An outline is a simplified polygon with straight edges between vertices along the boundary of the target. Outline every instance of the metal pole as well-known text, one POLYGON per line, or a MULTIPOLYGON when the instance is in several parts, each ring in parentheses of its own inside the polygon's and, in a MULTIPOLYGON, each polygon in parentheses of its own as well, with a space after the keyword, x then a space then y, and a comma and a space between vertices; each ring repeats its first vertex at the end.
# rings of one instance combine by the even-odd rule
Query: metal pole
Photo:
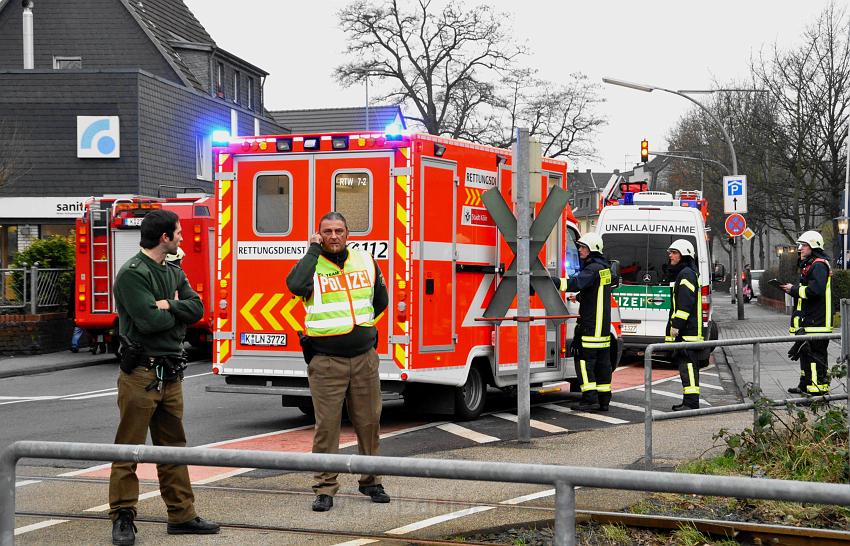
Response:
MULTIPOLYGON (((841 358, 846 368, 846 388, 848 395, 850 395, 850 300, 845 298, 840 300, 841 340, 841 358)), ((846 407, 846 414, 848 433, 848 445, 850 445, 850 396, 848 397, 846 407)), ((850 157, 848 157, 848 163, 850 163, 850 157)), ((850 452, 848 452, 848 458, 850 458, 850 452)))
POLYGON ((38 264, 33 264, 31 268, 30 287, 30 295, 31 299, 30 306, 30 310, 33 315, 37 314, 38 298, 38 264))
POLYGON ((652 470, 653 466, 652 424, 652 362, 652 354, 653 350, 652 346, 648 346, 645 352, 644 367, 645 412, 645 448, 644 465, 646 470, 652 470))
POLYGON ((519 128, 516 131, 516 154, 513 162, 514 168, 517 223, 517 317, 517 356, 518 360, 517 373, 517 433, 519 442, 530 442, 530 333, 529 329, 530 323, 522 319, 529 317, 530 281, 530 256, 529 233, 530 229, 529 210, 529 177, 530 158, 529 129, 519 128))
MULTIPOLYGON (((756 342, 753 346, 753 360, 754 364, 753 371, 753 395, 751 398, 755 404, 756 397, 761 397, 760 388, 760 344, 756 342)), ((754 404, 753 411, 753 430, 756 430, 758 419, 758 413, 754 404)))
POLYGON ((576 508, 575 489, 572 484, 560 481, 556 485, 555 514, 555 519, 554 542, 555 546, 576 546, 576 525, 575 516, 576 508))
POLYGON ((365 83, 366 101, 365 105, 366 121, 366 130, 368 133, 370 129, 369 112, 369 92, 368 79, 369 75, 367 72, 365 75, 365 83))
POLYGON ((7 449, 0 451, 0 546, 14 546, 15 513, 15 492, 16 470, 17 457, 11 451, 7 449))
MULTIPOLYGON (((845 176, 844 199, 844 210, 843 214, 844 218, 848 218, 850 215, 848 209, 848 203, 850 203, 850 124, 848 124, 847 149, 846 172, 845 176)), ((842 261, 843 269, 847 269, 848 237, 850 233, 846 233, 843 237, 843 248, 842 261)))

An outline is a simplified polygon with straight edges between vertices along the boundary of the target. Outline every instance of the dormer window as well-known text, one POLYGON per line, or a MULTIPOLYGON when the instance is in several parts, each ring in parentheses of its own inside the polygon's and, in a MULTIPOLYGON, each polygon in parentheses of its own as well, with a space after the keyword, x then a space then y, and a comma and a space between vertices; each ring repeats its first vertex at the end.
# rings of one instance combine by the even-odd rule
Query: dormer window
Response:
POLYGON ((78 56, 74 57, 66 56, 53 56, 53 68, 58 70, 69 69, 82 69, 82 59, 78 56))
POLYGON ((247 81, 247 108, 253 111, 255 107, 254 92, 254 78, 248 76, 247 81))
POLYGON ((218 61, 216 71, 216 80, 215 93, 217 97, 223 98, 225 97, 224 88, 224 64, 218 61))
POLYGON ((239 71, 234 71, 233 88, 233 95, 232 99, 234 103, 239 103, 240 97, 240 89, 241 75, 239 71))

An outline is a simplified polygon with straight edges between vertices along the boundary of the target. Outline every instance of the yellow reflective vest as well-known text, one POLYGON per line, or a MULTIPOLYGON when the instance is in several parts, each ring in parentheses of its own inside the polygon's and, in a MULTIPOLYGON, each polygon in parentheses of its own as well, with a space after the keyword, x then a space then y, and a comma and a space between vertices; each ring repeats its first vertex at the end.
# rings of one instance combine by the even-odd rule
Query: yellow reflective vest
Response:
POLYGON ((313 279, 313 292, 305 302, 306 315, 305 322, 307 335, 313 337, 333 336, 347 334, 357 326, 369 327, 375 325, 375 315, 372 303, 373 299, 375 279, 375 266, 371 255, 359 250, 349 249, 347 258, 342 269, 321 255, 318 259, 313 279))

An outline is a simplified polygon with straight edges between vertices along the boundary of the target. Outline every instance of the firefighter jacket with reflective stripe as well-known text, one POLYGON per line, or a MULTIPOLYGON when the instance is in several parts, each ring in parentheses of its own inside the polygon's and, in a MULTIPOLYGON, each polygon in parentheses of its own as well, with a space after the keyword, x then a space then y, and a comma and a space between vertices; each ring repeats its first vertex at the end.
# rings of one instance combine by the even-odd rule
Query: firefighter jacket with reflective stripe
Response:
POLYGON ((582 347, 590 349, 608 348, 610 344, 611 302, 611 294, 612 274, 609 262, 598 253, 592 253, 587 260, 583 262, 581 270, 575 275, 567 279, 562 277, 559 287, 561 291, 570 292, 578 292, 577 298, 580 303, 579 317, 577 332, 581 333, 582 347))
POLYGON ((671 306, 665 338, 666 341, 703 341, 703 335, 702 331, 703 325, 701 313, 702 305, 702 295, 699 277, 694 264, 690 262, 681 266, 673 285, 671 306), (676 339, 671 333, 671 327, 679 330, 680 339, 676 339))
POLYGON ((348 256, 341 269, 323 256, 319 256, 313 278, 313 291, 305 303, 306 313, 305 323, 308 336, 313 337, 344 335, 352 331, 355 326, 372 327, 376 320, 372 301, 375 281, 375 267, 371 255, 359 250, 349 249, 348 256))
POLYGON ((826 333, 832 333, 832 325, 833 309, 831 279, 832 274, 829 262, 822 253, 815 253, 801 264, 801 274, 799 283, 793 285, 789 293, 795 300, 795 305, 791 323, 790 332, 795 333, 801 329, 807 334, 826 333))

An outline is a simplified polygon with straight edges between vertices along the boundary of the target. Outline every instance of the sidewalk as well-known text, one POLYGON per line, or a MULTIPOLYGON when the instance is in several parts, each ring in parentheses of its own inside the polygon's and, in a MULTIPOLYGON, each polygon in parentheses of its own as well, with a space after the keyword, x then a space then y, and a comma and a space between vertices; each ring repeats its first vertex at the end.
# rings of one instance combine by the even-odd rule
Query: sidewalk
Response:
POLYGON ((87 348, 83 348, 77 353, 73 353, 68 350, 36 355, 27 355, 4 357, 0 357, 0 379, 25 375, 29 375, 102 364, 113 361, 115 357, 111 354, 92 355, 87 348))
MULTIPOLYGON (((789 335, 790 316, 755 302, 745 305, 745 320, 737 320, 737 306, 731 303, 727 293, 716 293, 713 299, 713 318, 718 325, 720 339, 779 336, 789 335)), ((786 388, 797 385, 800 373, 799 362, 791 361, 786 355, 792 343, 765 344, 760 347, 761 361, 761 388, 765 396, 772 399, 782 399, 797 396, 788 394, 786 388)), ((745 384, 753 382, 753 345, 742 345, 722 348, 742 395, 746 395, 745 384)), ((840 351, 840 343, 830 342, 828 352, 828 361, 830 366, 835 363, 840 351)))

